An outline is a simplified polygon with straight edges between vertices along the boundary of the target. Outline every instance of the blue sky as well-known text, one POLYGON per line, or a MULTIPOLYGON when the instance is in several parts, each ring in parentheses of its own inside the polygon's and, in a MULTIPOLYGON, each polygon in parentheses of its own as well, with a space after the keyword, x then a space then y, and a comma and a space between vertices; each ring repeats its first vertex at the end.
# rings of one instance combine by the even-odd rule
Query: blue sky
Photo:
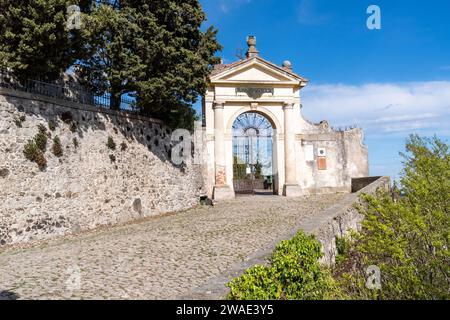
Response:
POLYGON ((435 134, 448 140, 450 132, 450 0, 421 1, 413 0, 346 0, 342 1, 310 0, 200 0, 208 18, 206 25, 213 25, 219 29, 218 38, 224 48, 220 55, 226 63, 237 60, 235 54, 238 49, 246 49, 245 39, 249 34, 257 36, 257 47, 264 58, 278 64, 287 59, 291 61, 295 71, 311 81, 302 92, 303 115, 316 122, 327 118, 333 126, 357 125, 363 127, 366 133, 365 143, 369 146, 370 174, 397 177, 401 167, 401 159, 397 153, 404 150, 405 139, 411 132, 429 136, 435 134), (366 27, 367 9, 373 3, 381 8, 381 30, 370 30, 366 27))

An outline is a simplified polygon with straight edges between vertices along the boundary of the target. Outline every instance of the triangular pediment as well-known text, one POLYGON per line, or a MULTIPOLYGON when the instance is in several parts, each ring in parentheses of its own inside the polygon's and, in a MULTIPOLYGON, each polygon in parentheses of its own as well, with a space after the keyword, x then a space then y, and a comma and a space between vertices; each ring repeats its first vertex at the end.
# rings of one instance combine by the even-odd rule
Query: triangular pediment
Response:
POLYGON ((214 74, 210 77, 211 82, 251 82, 255 83, 262 82, 266 83, 269 82, 275 83, 280 82, 284 83, 288 82, 293 83, 297 83, 306 80, 293 73, 283 69, 260 58, 254 58, 241 61, 231 65, 218 73, 214 74))

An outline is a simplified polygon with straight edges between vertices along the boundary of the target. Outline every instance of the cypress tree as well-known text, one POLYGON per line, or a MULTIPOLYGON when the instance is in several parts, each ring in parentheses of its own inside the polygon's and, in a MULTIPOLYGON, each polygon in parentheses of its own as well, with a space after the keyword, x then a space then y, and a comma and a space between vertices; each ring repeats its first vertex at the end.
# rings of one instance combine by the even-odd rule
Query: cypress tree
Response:
POLYGON ((119 109, 120 99, 124 94, 132 94, 136 97, 141 113, 160 118, 173 127, 192 127, 194 116, 192 105, 206 89, 206 79, 211 66, 219 61, 214 55, 221 47, 216 39, 217 31, 212 27, 203 32, 201 27, 206 18, 198 0, 163 0, 159 1, 145 0, 125 0, 121 1, 103 1, 94 9, 87 22, 90 32, 88 48, 94 53, 90 58, 82 61, 78 68, 80 75, 98 92, 111 92, 111 109, 119 109))
POLYGON ((25 77, 30 75, 37 76, 47 80, 55 80, 82 55, 83 50, 82 29, 67 29, 67 8, 71 5, 79 5, 83 11, 88 11, 92 1, 52 0, 0 0, 0 66, 4 68, 9 67, 19 76, 25 77))

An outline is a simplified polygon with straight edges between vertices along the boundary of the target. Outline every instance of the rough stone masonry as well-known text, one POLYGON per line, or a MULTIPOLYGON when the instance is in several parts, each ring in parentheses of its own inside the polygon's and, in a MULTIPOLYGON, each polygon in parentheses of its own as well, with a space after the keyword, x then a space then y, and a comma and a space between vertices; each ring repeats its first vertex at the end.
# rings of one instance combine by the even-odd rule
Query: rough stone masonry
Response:
POLYGON ((196 205, 201 194, 203 184, 200 167, 190 164, 175 167, 170 160, 171 130, 158 121, 117 112, 107 111, 79 104, 42 97, 37 98, 27 93, 0 89, 0 245, 38 240, 94 228, 98 226, 120 223, 143 217, 186 209, 196 205), (44 156, 48 165, 42 170, 34 163, 26 159, 23 152, 25 144, 37 134, 39 124, 47 128, 48 140, 44 156), (59 158, 52 153, 53 140, 56 135, 60 138, 63 154, 59 158), (112 138, 113 145, 108 146, 108 136, 112 138))

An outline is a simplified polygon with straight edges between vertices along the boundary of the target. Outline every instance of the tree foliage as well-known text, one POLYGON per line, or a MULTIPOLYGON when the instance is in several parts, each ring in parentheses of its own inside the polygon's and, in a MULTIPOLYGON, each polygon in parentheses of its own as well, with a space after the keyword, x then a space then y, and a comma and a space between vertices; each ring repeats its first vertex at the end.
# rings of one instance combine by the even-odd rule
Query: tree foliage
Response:
POLYGON ((221 47, 216 39, 217 31, 212 27, 203 31, 205 15, 198 0, 114 0, 31 0, 0 0, 0 67, 8 67, 20 76, 27 77, 31 75, 50 80, 58 79, 70 67, 74 67, 79 77, 90 89, 99 94, 110 94, 110 109, 119 109, 121 98, 130 96, 135 99, 141 113, 162 119, 170 126, 192 128, 195 114, 192 106, 206 90, 207 78, 211 65, 217 63, 219 59, 214 55, 221 47), (70 5, 79 5, 82 13, 80 29, 67 27, 68 14, 67 10, 70 5))
POLYGON ((403 196, 395 200, 387 192, 380 192, 377 196, 367 195, 362 196, 365 204, 358 209, 365 215, 362 233, 355 235, 354 243, 347 257, 338 267, 338 273, 344 288, 353 298, 398 299, 450 299, 450 293, 450 182, 450 161, 448 145, 437 138, 427 139, 413 135, 408 140, 404 157, 404 169, 401 180, 400 192, 403 196), (365 285, 365 270, 370 264, 381 268, 381 290, 370 290, 365 285))
POLYGON ((103 3, 93 7, 91 14, 85 18, 85 28, 86 48, 89 53, 88 58, 78 61, 76 67, 77 72, 89 89, 99 94, 103 94, 107 92, 111 94, 110 108, 116 110, 120 108, 121 97, 125 94, 135 92, 137 89, 136 82, 138 78, 144 77, 142 61, 137 54, 139 40, 138 35, 140 30, 136 22, 136 10, 128 7, 119 9, 107 3, 103 3))
POLYGON ((88 10, 91 1, 53 0, 25 0, 21 1, 11 0, 0 0, 0 66, 4 68, 9 67, 19 76, 26 77, 32 75, 48 80, 54 80, 59 78, 63 72, 75 62, 77 58, 83 56, 83 41, 80 30, 75 29, 69 30, 66 25, 67 19, 67 6, 77 4, 84 10, 88 10))
POLYGON ((105 3, 96 6, 87 23, 90 27, 89 48, 94 54, 80 63, 80 69, 84 79, 100 92, 109 91, 113 97, 111 107, 116 110, 119 104, 118 100, 125 94, 133 94, 142 113, 165 120, 171 126, 192 127, 194 115, 191 105, 206 91, 206 79, 211 65, 219 61, 213 54, 221 48, 216 39, 216 31, 212 27, 203 32, 201 28, 205 15, 198 0, 189 0, 141 1, 125 0, 118 1, 114 7, 105 3))

